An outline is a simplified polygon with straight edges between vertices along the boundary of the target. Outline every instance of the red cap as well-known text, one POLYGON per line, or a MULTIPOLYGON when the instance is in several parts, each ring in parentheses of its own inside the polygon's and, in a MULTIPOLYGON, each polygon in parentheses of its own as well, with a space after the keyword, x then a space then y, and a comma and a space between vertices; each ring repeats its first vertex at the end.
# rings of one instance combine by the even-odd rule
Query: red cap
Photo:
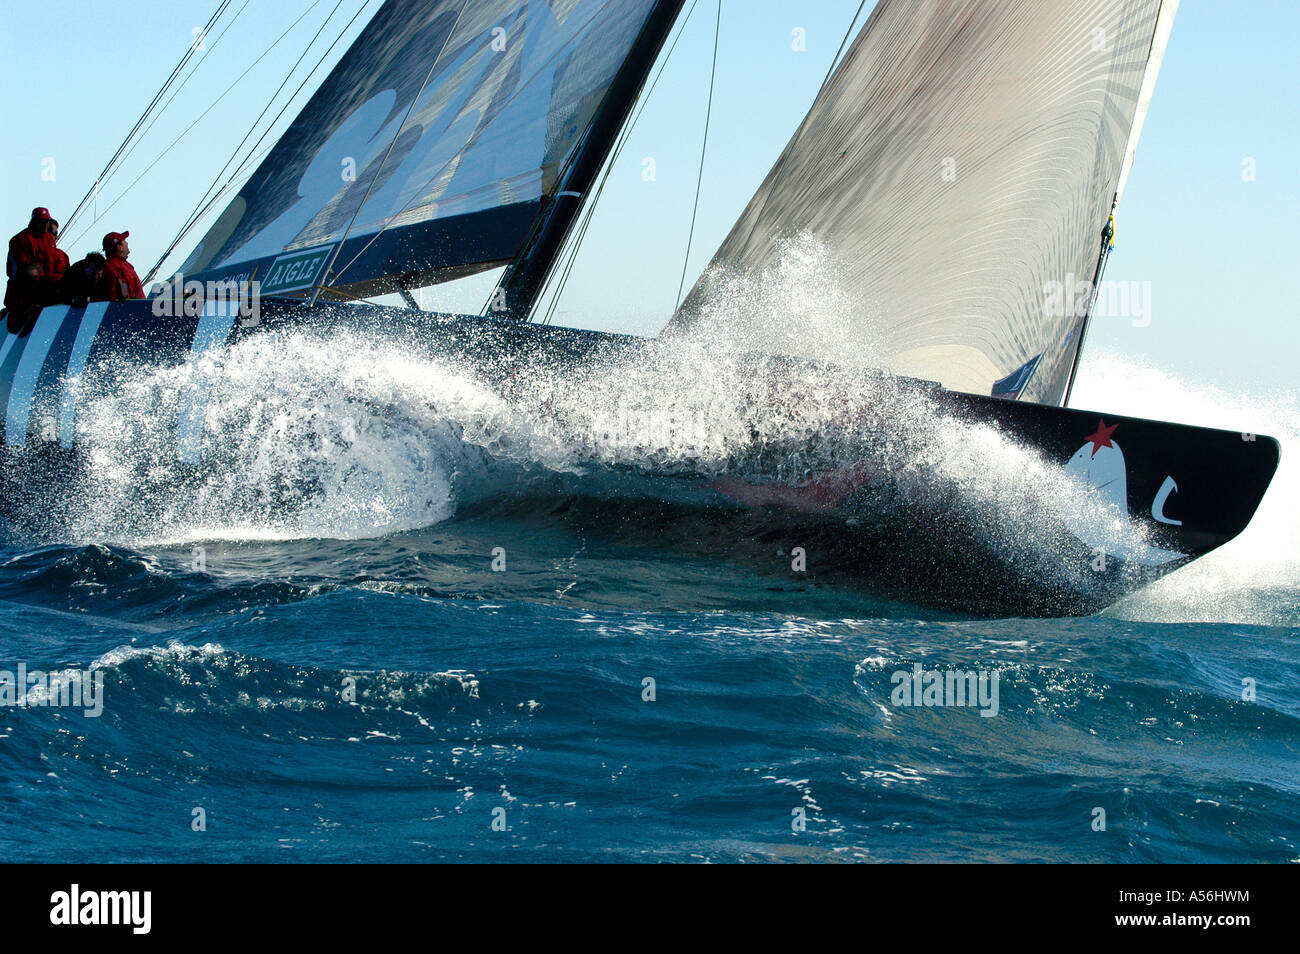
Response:
POLYGON ((120 233, 112 232, 108 233, 104 236, 102 246, 106 251, 114 248, 124 240, 129 237, 129 231, 120 233))
POLYGON ((44 207, 38 207, 32 210, 32 221, 39 221, 50 220, 52 217, 48 209, 44 207))

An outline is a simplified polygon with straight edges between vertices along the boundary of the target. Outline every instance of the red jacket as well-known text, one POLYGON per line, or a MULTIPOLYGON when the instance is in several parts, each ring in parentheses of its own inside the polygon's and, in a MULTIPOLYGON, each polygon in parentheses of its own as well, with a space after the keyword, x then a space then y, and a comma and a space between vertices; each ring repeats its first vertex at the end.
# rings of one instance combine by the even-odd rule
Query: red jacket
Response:
POLYGON ((69 266, 70 262, 68 255, 62 250, 54 246, 51 255, 51 279, 57 282, 62 279, 69 266))
POLYGON ((53 287, 53 275, 56 267, 53 253, 56 249, 52 237, 45 232, 33 233, 29 227, 12 237, 9 242, 7 270, 9 279, 4 300, 5 307, 13 308, 18 305, 37 304, 44 301, 48 289, 53 287), (34 264, 38 270, 38 275, 34 280, 25 274, 25 269, 34 264))
POLYGON ((104 281, 108 291, 108 300, 113 301, 127 299, 142 299, 146 297, 140 280, 134 268, 125 258, 109 258, 105 270, 104 281))
POLYGON ((53 252, 55 247, 52 237, 47 232, 33 233, 29 227, 9 239, 9 254, 10 258, 8 272, 10 278, 16 277, 16 270, 35 263, 40 270, 39 278, 49 278, 52 267, 53 252))

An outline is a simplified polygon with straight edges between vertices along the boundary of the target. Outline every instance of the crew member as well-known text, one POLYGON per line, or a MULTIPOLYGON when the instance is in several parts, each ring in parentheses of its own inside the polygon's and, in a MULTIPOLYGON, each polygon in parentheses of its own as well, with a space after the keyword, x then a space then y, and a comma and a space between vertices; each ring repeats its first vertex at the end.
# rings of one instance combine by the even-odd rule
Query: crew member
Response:
POLYGON ((52 218, 47 221, 47 232, 50 238, 51 254, 51 279, 56 292, 57 287, 69 267, 69 257, 67 253, 57 247, 57 243, 59 236, 59 223, 52 218))
POLYGON ((127 240, 129 232, 118 233, 110 232, 104 236, 103 243, 104 254, 107 260, 104 279, 107 292, 107 300, 113 301, 129 299, 142 299, 146 297, 140 280, 134 268, 128 261, 129 247, 127 240))
POLYGON ((107 263, 105 257, 98 253, 92 252, 79 261, 70 265, 60 281, 58 301, 77 307, 83 307, 91 301, 108 300, 104 277, 107 263))
POLYGON ((27 228, 10 239, 7 266, 7 283, 4 302, 10 332, 25 334, 33 324, 42 304, 50 300, 56 290, 52 276, 54 267, 53 240, 49 235, 48 223, 51 217, 47 208, 39 207, 34 209, 27 228))

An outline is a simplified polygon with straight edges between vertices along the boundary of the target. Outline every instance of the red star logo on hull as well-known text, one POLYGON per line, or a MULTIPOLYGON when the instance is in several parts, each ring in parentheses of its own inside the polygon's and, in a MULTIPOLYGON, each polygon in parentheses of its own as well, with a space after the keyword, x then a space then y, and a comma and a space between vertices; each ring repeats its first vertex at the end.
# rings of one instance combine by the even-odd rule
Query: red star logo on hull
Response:
POLYGON ((1103 447, 1114 447, 1110 437, 1120 424, 1106 426, 1104 419, 1099 419, 1099 426, 1097 432, 1085 438, 1085 440, 1092 442, 1093 446, 1091 457, 1095 457, 1096 453, 1103 447))

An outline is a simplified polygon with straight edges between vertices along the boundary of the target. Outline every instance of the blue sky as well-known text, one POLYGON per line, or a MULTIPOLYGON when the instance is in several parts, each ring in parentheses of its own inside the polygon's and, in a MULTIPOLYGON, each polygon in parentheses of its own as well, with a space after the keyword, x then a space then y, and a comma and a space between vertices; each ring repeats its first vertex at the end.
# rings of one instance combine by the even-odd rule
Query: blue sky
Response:
MULTIPOLYGON (((1300 205, 1300 138, 1296 104, 1300 75, 1293 44, 1300 33, 1300 4, 1289 0, 1183 0, 1118 219, 1118 240, 1106 278, 1151 283, 1151 323, 1143 328, 1118 317, 1095 321, 1088 350, 1126 354, 1181 377, 1255 393, 1296 387, 1300 308, 1293 290, 1300 205), (1255 179, 1242 180, 1246 159, 1254 160, 1255 179)), ((216 0, 7 4, 1 47, 8 79, 0 111, 6 134, 0 156, 0 219, 10 235, 22 228, 33 205, 46 205, 63 221, 216 6, 216 0)), ((700 0, 679 47, 611 177, 607 212, 594 221, 588 241, 603 251, 585 266, 581 259, 556 321, 652 334, 668 315, 680 277, 699 157, 717 0, 700 0), (655 159, 655 181, 641 177, 646 157, 655 159)), ((228 37, 210 37, 199 66, 175 102, 100 196, 98 222, 87 217, 65 232, 64 246, 74 258, 94 248, 105 231, 131 229, 134 263, 144 275, 337 0, 249 0, 228 37), (155 167, 145 168, 250 65, 252 70, 155 167), (305 11, 306 17, 279 45, 263 56, 277 36, 305 11)), ((856 7, 858 0, 724 0, 713 117, 687 285, 711 254, 805 112, 856 7), (791 49, 796 27, 806 34, 806 51, 791 49)), ((378 3, 344 0, 325 33, 330 38, 358 8, 364 8, 354 34, 378 3)), ((483 280, 444 293, 445 303, 482 302, 483 280)))

